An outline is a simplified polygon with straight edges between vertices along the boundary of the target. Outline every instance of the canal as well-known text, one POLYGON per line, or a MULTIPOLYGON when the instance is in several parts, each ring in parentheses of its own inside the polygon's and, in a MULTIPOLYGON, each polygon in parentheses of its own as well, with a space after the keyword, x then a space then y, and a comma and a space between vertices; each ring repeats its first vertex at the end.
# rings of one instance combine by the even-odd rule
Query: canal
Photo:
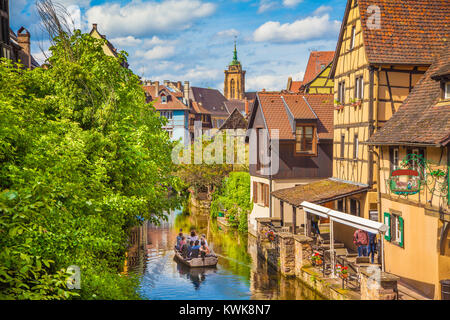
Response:
POLYGON ((316 300, 321 298, 316 293, 305 286, 298 279, 287 279, 279 275, 257 256, 255 239, 251 236, 243 235, 234 231, 225 232, 214 222, 210 221, 208 215, 192 213, 187 216, 180 211, 170 213, 168 220, 157 226, 146 222, 143 226, 134 228, 131 238, 127 266, 128 272, 132 272, 138 275, 140 280, 139 292, 142 298, 153 300, 234 300, 247 299, 270 300, 316 300), (190 269, 175 261, 173 249, 176 241, 176 236, 181 228, 185 234, 194 228, 198 233, 206 235, 209 245, 219 257, 217 268, 198 268, 190 269))

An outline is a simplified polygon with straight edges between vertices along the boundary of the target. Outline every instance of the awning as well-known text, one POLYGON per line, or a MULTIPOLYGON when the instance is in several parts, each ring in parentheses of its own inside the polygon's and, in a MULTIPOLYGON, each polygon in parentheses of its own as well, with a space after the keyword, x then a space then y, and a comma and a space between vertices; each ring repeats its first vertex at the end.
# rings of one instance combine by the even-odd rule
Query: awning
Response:
POLYGON ((369 189, 368 185, 355 184, 330 178, 315 182, 275 191, 271 193, 275 198, 292 205, 296 207, 300 207, 302 202, 306 201, 318 204, 322 204, 356 194, 367 192, 369 189))
POLYGON ((318 215, 322 217, 327 218, 338 223, 344 224, 355 228, 364 230, 375 234, 379 233, 383 234, 389 229, 385 224, 375 221, 359 217, 331 209, 318 205, 305 201, 300 204, 304 211, 313 214, 318 215))
MULTIPOLYGON (((382 223, 359 217, 334 210, 318 205, 305 201, 301 203, 301 205, 304 211, 313 214, 328 218, 330 219, 330 252, 334 252, 334 228, 333 226, 335 222, 373 233, 384 235, 388 229, 388 226, 382 223)), ((382 260, 381 267, 382 271, 385 271, 384 254, 384 242, 382 237, 381 240, 381 254, 382 260)), ((331 255, 332 277, 335 275, 335 266, 334 255, 331 255)))

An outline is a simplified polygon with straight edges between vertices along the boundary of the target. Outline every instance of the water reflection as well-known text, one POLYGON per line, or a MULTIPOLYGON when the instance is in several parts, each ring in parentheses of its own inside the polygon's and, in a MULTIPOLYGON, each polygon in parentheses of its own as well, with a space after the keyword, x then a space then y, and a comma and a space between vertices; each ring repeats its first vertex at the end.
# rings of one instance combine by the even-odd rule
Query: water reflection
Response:
POLYGON ((218 228, 216 224, 210 221, 207 214, 192 213, 186 217, 181 211, 171 212, 168 223, 158 226, 146 223, 142 226, 133 230, 128 255, 128 270, 141 275, 140 292, 143 297, 149 299, 227 299, 253 299, 270 300, 277 299, 289 300, 320 299, 317 295, 295 279, 287 279, 280 276, 268 267, 266 263, 257 257, 255 239, 236 232, 225 233, 218 228), (175 260, 173 250, 179 229, 186 233, 194 229, 200 234, 206 234, 210 246, 219 257, 217 268, 189 268, 175 260))

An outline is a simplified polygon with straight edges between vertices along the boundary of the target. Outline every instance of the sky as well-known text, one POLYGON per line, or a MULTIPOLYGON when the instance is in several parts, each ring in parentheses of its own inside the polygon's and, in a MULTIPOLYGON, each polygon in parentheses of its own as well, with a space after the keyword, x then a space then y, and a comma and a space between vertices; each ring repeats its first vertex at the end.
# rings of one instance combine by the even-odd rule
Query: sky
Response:
MULTIPOLYGON (((340 26, 345 10, 346 0, 57 0, 53 0, 64 5, 71 14, 76 28, 89 33, 93 23, 97 23, 99 32, 105 35, 116 48, 128 52, 130 68, 144 79, 155 81, 190 81, 191 86, 210 87, 223 91, 224 71, 232 60, 235 38, 237 42, 238 58, 246 71, 246 91, 267 90, 280 90, 286 88, 288 77, 298 80, 302 80, 311 50, 330 51, 335 50, 340 26)), ((32 53, 37 60, 42 62, 43 55, 42 50, 48 50, 48 41, 43 33, 35 7, 35 0, 10 0, 10 27, 16 32, 22 25, 30 31, 32 39, 32 53)))

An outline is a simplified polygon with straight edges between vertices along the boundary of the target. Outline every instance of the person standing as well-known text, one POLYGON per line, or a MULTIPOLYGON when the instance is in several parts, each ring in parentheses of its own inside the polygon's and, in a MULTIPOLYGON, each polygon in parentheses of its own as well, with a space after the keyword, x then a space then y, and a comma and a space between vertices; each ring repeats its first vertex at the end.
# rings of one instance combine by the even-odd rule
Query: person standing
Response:
POLYGON ((363 256, 367 256, 366 251, 368 243, 368 235, 366 231, 359 229, 355 231, 353 238, 353 243, 357 246, 358 256, 359 257, 363 256))
POLYGON ((373 265, 374 261, 374 257, 377 249, 377 235, 373 233, 369 232, 368 235, 367 256, 371 257, 371 262, 373 265))

